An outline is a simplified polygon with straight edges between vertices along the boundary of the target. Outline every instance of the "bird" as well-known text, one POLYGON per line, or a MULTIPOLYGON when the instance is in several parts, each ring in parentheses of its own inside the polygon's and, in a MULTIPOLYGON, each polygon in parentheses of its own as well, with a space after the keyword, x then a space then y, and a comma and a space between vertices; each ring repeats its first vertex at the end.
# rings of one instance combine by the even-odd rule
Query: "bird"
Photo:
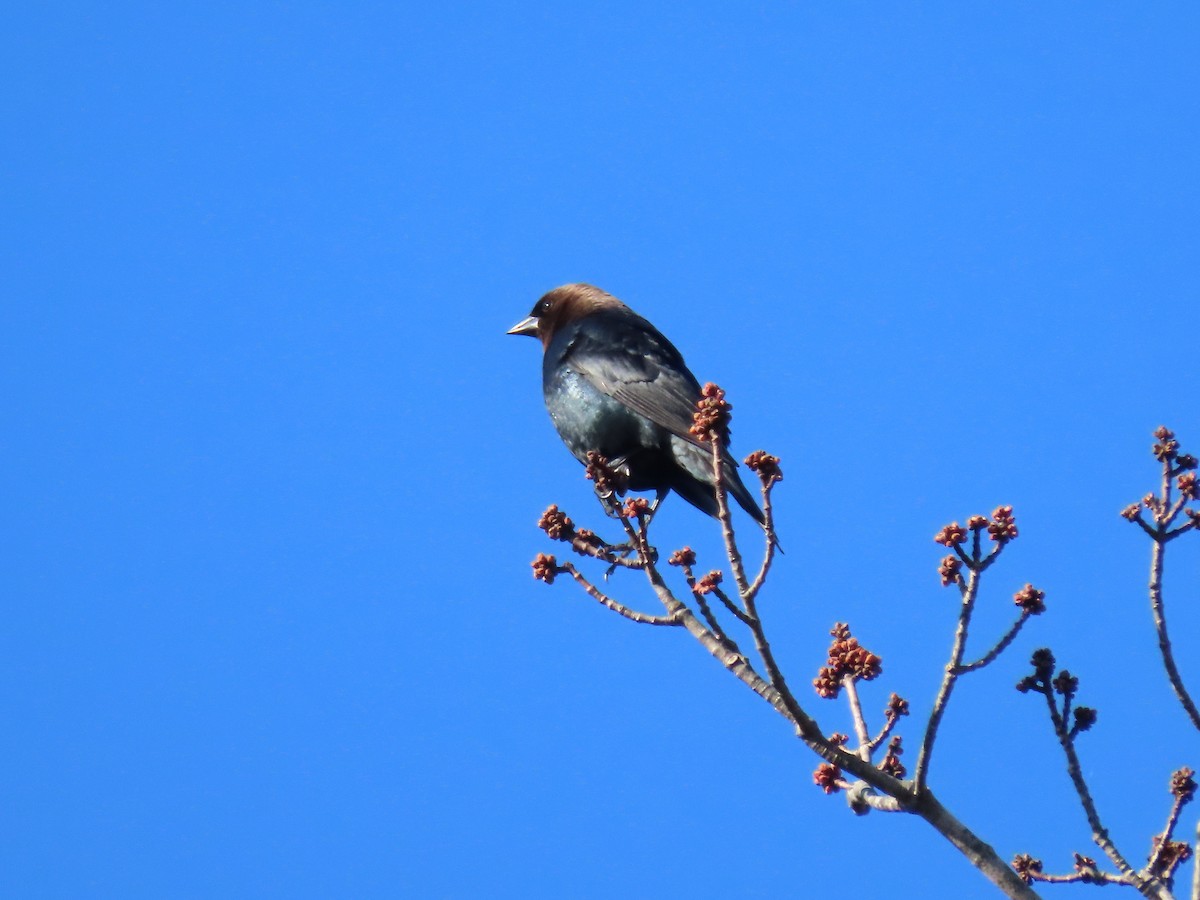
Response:
MULTIPOLYGON (((626 476, 629 491, 656 491, 653 512, 671 490, 708 515, 718 519, 711 446, 689 432, 702 388, 675 346, 647 320, 612 295, 590 284, 574 283, 555 288, 538 299, 529 315, 506 332, 538 338, 544 349, 542 379, 545 404, 558 433, 571 453, 585 465, 590 450, 607 457, 610 466, 626 476)), ((729 452, 727 435, 721 446, 723 479, 727 492, 761 526, 765 516, 737 472, 738 465, 729 452)))

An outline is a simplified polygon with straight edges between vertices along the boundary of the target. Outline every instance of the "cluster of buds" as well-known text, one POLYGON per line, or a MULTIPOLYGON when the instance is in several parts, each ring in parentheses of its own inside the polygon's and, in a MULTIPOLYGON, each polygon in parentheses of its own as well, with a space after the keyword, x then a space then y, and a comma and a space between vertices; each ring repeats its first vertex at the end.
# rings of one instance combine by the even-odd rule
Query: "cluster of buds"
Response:
POLYGON ((1011 865, 1016 874, 1027 884, 1031 884, 1043 871, 1043 865, 1042 861, 1027 854, 1017 854, 1012 860, 1011 865))
POLYGON ((1178 477, 1177 484, 1181 496, 1188 500, 1195 500, 1200 499, 1200 487, 1198 487, 1197 474, 1190 471, 1182 474, 1178 477))
POLYGON ((943 558, 939 566, 938 570, 942 586, 948 586, 958 581, 962 565, 962 561, 956 556, 952 554, 943 558))
POLYGON ((992 520, 987 526, 988 533, 993 541, 1000 543, 1004 543, 1017 537, 1018 531, 1011 506, 999 506, 992 512, 992 520))
POLYGON ((967 530, 961 526, 956 521, 945 526, 934 535, 934 541, 947 547, 952 547, 964 543, 967 537, 967 530))
POLYGON ((1062 669, 1053 680, 1052 685, 1056 693, 1069 698, 1073 698, 1078 689, 1079 679, 1071 674, 1068 669, 1062 669))
POLYGON ((1094 858, 1084 856, 1078 853, 1074 853, 1074 867, 1076 872, 1080 877, 1081 882, 1087 884, 1104 884, 1106 882, 1100 871, 1094 858))
POLYGON ((1031 691, 1043 691, 1043 685, 1048 683, 1055 666, 1055 659, 1049 648, 1042 648, 1035 651, 1032 657, 1031 662, 1034 668, 1034 673, 1022 679, 1017 685, 1017 689, 1023 693, 1031 691))
POLYGON ((906 774, 906 770, 899 758, 902 753, 902 737, 893 735, 888 744, 887 753, 879 766, 882 771, 898 779, 903 779, 906 774))
POLYGON ((1174 433, 1165 426, 1161 426, 1154 431, 1156 442, 1151 449, 1156 459, 1168 463, 1176 459, 1179 445, 1174 433))
MULTIPOLYGON (((1074 877, 1044 876, 1042 861, 1027 854, 1017 854, 1010 863, 1017 875, 1027 884, 1037 881, 1077 882, 1084 884, 1105 885, 1111 883, 1127 883, 1118 878, 1106 875, 1100 870, 1096 859, 1076 852, 1073 856, 1074 877)), ((1187 842, 1169 842, 1160 850, 1162 836, 1154 836, 1150 859, 1157 857, 1157 864, 1151 872, 1157 877, 1169 881, 1178 865, 1190 858, 1191 849, 1187 842)))
POLYGON ((940 560, 938 572, 943 586, 961 583, 961 571, 964 561, 972 568, 983 564, 980 554, 980 543, 982 532, 986 529, 991 540, 1002 546, 1018 536, 1018 532, 1012 506, 998 506, 989 518, 982 515, 971 515, 964 526, 955 521, 942 527, 932 538, 935 542, 956 551, 940 560), (973 549, 970 556, 962 548, 969 536, 973 538, 973 549))
MULTIPOLYGON (((1200 500, 1200 479, 1196 471, 1200 466, 1200 461, 1194 455, 1179 453, 1179 445, 1174 432, 1161 425, 1154 433, 1155 442, 1152 446, 1152 453, 1163 465, 1164 479, 1174 478, 1180 497, 1180 502, 1200 500)), ((1165 490, 1161 497, 1152 492, 1145 495, 1140 502, 1129 504, 1119 514, 1128 521, 1139 523, 1159 539, 1160 535, 1143 520, 1141 511, 1143 507, 1153 516, 1155 524, 1160 531, 1169 527, 1179 510, 1179 506, 1170 504, 1169 492, 1165 490)), ((1200 511, 1188 507, 1181 510, 1189 521, 1182 528, 1200 528, 1200 511)))
POLYGON ((1014 603, 1027 613, 1033 615, 1038 615, 1045 611, 1045 593, 1027 583, 1024 588, 1014 594, 1014 603))
POLYGON ((586 452, 585 477, 594 482, 598 492, 605 494, 621 493, 626 489, 627 479, 626 475, 610 466, 608 459, 597 451, 586 452))
POLYGON ((1151 859, 1157 858, 1157 865, 1153 868, 1157 876, 1163 879, 1168 879, 1172 878, 1177 867, 1192 857, 1192 849, 1189 843, 1185 841, 1167 841, 1164 845, 1162 835, 1155 835, 1152 840, 1151 859))
MULTIPOLYGON (((1168 880, 1172 878, 1177 867, 1191 857, 1193 852, 1189 842, 1169 840, 1171 825, 1162 834, 1154 836, 1149 858, 1158 877, 1168 880)), ((1197 788, 1194 770, 1189 767, 1183 767, 1172 773, 1170 781, 1170 792, 1175 799, 1175 806, 1172 814, 1173 818, 1177 818, 1182 807, 1194 799, 1197 788)))
POLYGON ((1196 469, 1200 463, 1194 455, 1179 453, 1179 444, 1173 431, 1164 426, 1160 426, 1154 433, 1155 442, 1152 447, 1152 452, 1155 458, 1169 466, 1173 464, 1174 472, 1184 472, 1196 469))
POLYGON ((762 450, 757 450, 746 457, 744 463, 758 475, 764 486, 768 486, 783 479, 778 457, 769 454, 762 450))
POLYGON ((1073 728, 1073 731, 1080 732, 1089 730, 1095 723, 1098 717, 1098 713, 1093 707, 1079 706, 1073 710, 1075 720, 1073 728))
POLYGON ((541 553, 539 553, 532 562, 533 576, 536 580, 544 581, 548 584, 552 584, 557 574, 563 571, 558 565, 555 556, 541 553))
POLYGON ((626 500, 621 512, 623 517, 629 519, 641 519, 645 517, 649 510, 649 502, 643 498, 631 498, 626 500))
POLYGON ((1056 661, 1052 653, 1049 648, 1041 648, 1034 651, 1031 659, 1031 663, 1034 668, 1034 674, 1040 681, 1048 681, 1056 665, 1056 661))
POLYGON ((570 518, 555 505, 551 505, 542 514, 538 521, 538 527, 542 530, 553 540, 571 543, 576 552, 585 555, 602 556, 605 549, 605 542, 591 530, 584 528, 576 528, 570 518))
MULTIPOLYGON (((1034 672, 1021 680, 1016 687, 1022 693, 1033 692, 1051 696, 1056 693, 1064 698, 1064 708, 1069 705, 1078 690, 1079 680, 1065 669, 1054 675, 1056 661, 1049 648, 1041 648, 1034 652, 1031 659, 1034 672)), ((1089 730, 1097 722, 1098 712, 1092 707, 1078 706, 1073 709, 1074 722, 1070 730, 1070 738, 1077 733, 1089 730)))
POLYGON ((690 568, 694 566, 696 562, 696 557, 695 553, 690 546, 686 546, 678 550, 674 551, 668 560, 669 565, 677 567, 690 568))
POLYGON ((886 718, 890 721, 909 715, 909 705, 908 701, 899 695, 893 692, 890 696, 885 712, 886 718))
POLYGON ((702 441, 723 440, 728 432, 728 425, 731 418, 732 405, 725 400, 725 392, 715 384, 710 382, 704 385, 701 398, 697 403, 689 433, 702 441))
POLYGON ((575 534, 574 524, 570 518, 555 505, 551 505, 543 513, 538 522, 538 528, 544 531, 552 540, 561 541, 570 541, 575 534))
POLYGON ((841 789, 842 773, 838 767, 830 763, 823 763, 817 767, 813 774, 813 782, 827 794, 835 794, 841 789))
POLYGON ((828 651, 827 664, 821 668, 812 683, 819 696, 828 699, 838 697, 845 677, 867 681, 877 678, 882 672, 882 659, 860 645, 856 638, 852 637, 848 625, 838 622, 830 632, 834 639, 828 651))
POLYGON ((717 589, 723 579, 722 573, 718 570, 712 570, 701 578, 697 582, 693 590, 698 595, 706 595, 711 593, 717 589))
POLYGON ((1194 797, 1197 786, 1194 776, 1194 771, 1188 767, 1184 767, 1171 774, 1170 789, 1173 796, 1183 802, 1190 802, 1194 797))

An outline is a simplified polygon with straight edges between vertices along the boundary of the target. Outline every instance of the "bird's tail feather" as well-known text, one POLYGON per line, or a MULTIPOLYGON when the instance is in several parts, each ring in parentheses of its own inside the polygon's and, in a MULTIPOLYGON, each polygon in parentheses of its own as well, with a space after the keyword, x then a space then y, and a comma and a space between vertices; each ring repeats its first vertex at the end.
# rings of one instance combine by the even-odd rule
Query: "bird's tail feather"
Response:
MULTIPOLYGON (((672 489, 691 504, 714 518, 718 518, 718 507, 713 483, 693 477, 682 469, 671 485, 672 489)), ((764 524, 765 518, 755 499, 732 467, 725 466, 725 479, 727 492, 759 525, 764 524)))

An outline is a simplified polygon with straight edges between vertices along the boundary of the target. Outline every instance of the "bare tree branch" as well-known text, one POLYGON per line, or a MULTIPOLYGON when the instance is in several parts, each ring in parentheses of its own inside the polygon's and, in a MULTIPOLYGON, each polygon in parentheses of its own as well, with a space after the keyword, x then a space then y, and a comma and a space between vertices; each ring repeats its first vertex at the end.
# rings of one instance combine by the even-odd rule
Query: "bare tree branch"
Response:
POLYGON ((899 700, 898 695, 893 694, 893 701, 898 700, 903 704, 903 712, 895 711, 890 703, 886 714, 885 723, 878 734, 868 742, 868 747, 872 751, 881 745, 888 737, 895 727, 902 715, 907 715, 907 701, 899 700))
POLYGON ((749 587, 741 554, 737 546, 728 500, 722 461, 722 444, 714 435, 710 441, 716 500, 718 507, 718 518, 721 524, 726 552, 738 591, 744 599, 749 592, 749 587))
POLYGON ((1161 867, 1179 819, 1183 807, 1188 802, 1186 797, 1176 796, 1173 801, 1164 829, 1160 834, 1145 868, 1149 873, 1153 873, 1161 867))
POLYGON ((980 574, 977 569, 971 567, 963 595, 950 659, 945 667, 942 681, 925 729, 913 779, 914 790, 919 796, 926 788, 927 774, 938 729, 958 677, 965 646, 972 611, 977 597, 980 574))
POLYGON ((751 602, 757 596, 767 577, 778 545, 778 541, 774 525, 772 498, 773 485, 783 477, 778 467, 778 458, 771 456, 760 450, 745 460, 759 474, 761 483, 762 508, 764 516, 764 529, 766 536, 763 560, 758 573, 745 595, 751 602))
POLYGON ((990 651, 977 661, 959 666, 958 673, 963 674, 983 668, 993 661, 1009 646, 1019 633, 1025 623, 1032 614, 1029 610, 1024 610, 1008 631, 990 651))
POLYGON ((753 617, 733 602, 725 592, 720 587, 714 586, 711 591, 721 602, 724 607, 741 622, 749 627, 753 625, 753 617))
POLYGON ((864 762, 871 762, 871 754, 872 746, 857 689, 856 678, 850 674, 843 676, 842 682, 850 707, 858 744, 857 753, 864 762))
POLYGON ((1175 694, 1195 728, 1200 729, 1200 712, 1185 686, 1175 661, 1172 644, 1168 634, 1163 593, 1163 573, 1165 550, 1165 543, 1159 532, 1153 542, 1149 586, 1150 602, 1160 651, 1168 678, 1175 694))
POLYGON ((571 562, 562 563, 561 568, 572 576, 584 589, 589 595, 611 610, 626 618, 638 623, 656 626, 677 626, 681 624, 677 615, 657 616, 642 613, 627 607, 603 593, 584 576, 578 570, 571 562))
MULTIPOLYGON (((1055 664, 1053 655, 1043 648, 1033 655, 1034 674, 1021 682, 1018 689, 1043 694, 1054 730, 1066 758, 1068 774, 1092 832, 1092 839, 1120 872, 1120 878, 1134 887, 1144 896, 1156 900, 1173 900, 1170 890, 1158 874, 1150 871, 1137 872, 1116 846, 1101 819, 1082 771, 1075 744, 1078 733, 1089 728, 1095 720, 1095 711, 1081 706, 1076 710, 1074 727, 1068 727, 1067 718, 1078 681, 1065 669, 1052 678, 1055 664), (1055 699, 1056 692, 1064 697, 1061 711, 1055 699)), ((1105 884, 1092 860, 1077 855, 1077 868, 1087 876, 1079 880, 1105 884)))
MULTIPOLYGON (((765 544, 762 567, 749 583, 732 524, 720 440, 713 434, 712 458, 717 514, 737 594, 719 588, 720 574, 714 571, 698 582, 692 569, 695 557, 687 548, 672 555, 671 564, 682 566, 699 614, 672 593, 658 567, 658 554, 648 541, 649 511, 646 500, 627 500, 621 507, 613 489, 597 493, 606 510, 620 521, 629 541, 623 547, 608 545, 585 530, 575 531, 565 516, 544 516, 543 527, 553 539, 569 541, 575 551, 630 569, 642 569, 666 614, 653 616, 631 609, 612 599, 569 564, 556 567, 553 557, 535 559, 534 574, 550 582, 555 571, 568 572, 590 596, 620 615, 643 624, 681 626, 723 666, 791 723, 797 736, 825 762, 819 783, 828 792, 844 791, 854 811, 907 812, 921 817, 955 846, 1006 896, 1026 900, 1037 897, 1024 878, 940 804, 926 783, 934 740, 958 676, 990 664, 1012 643, 1027 617, 1041 610, 1028 605, 1017 597, 1022 615, 984 656, 972 663, 963 663, 971 615, 977 598, 981 573, 993 564, 1008 541, 1017 535, 1010 507, 999 507, 991 520, 972 516, 970 555, 960 545, 968 532, 949 544, 970 572, 965 579, 958 575, 954 556, 942 561, 943 584, 958 583, 962 599, 951 656, 924 735, 915 779, 903 781, 899 738, 892 737, 888 759, 878 767, 870 761, 873 753, 892 733, 908 705, 893 693, 880 734, 871 739, 855 677, 845 677, 841 686, 847 693, 859 746, 852 753, 841 747, 844 737, 827 738, 790 689, 772 651, 756 601, 769 573, 776 546, 770 491, 779 474, 775 457, 760 456, 751 466, 762 480, 765 544), (751 632, 764 669, 762 676, 722 628, 718 611, 709 605, 707 594, 714 593, 728 612, 751 632), (980 542, 985 525, 994 544, 986 553, 980 542)), ((843 658, 861 667, 861 676, 869 681, 879 661, 852 640, 846 628, 843 658)), ((1134 883, 1138 873, 1107 876, 1097 883, 1134 883)), ((1116 853, 1105 833, 1097 827, 1101 846, 1116 853)), ((1142 879, 1152 887, 1163 883, 1156 879, 1142 879)), ((1073 742, 1074 730, 1064 740, 1073 742)))

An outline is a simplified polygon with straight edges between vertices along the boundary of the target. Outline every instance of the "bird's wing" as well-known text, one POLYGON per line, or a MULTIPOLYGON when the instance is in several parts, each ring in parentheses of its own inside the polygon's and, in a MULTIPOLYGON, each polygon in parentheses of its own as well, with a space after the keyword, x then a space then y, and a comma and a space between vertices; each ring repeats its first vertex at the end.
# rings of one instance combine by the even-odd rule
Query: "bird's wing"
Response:
POLYGON ((596 315, 573 338, 564 360, 600 391, 610 396, 674 434, 699 446, 707 446, 690 434, 696 402, 701 396, 700 385, 688 369, 677 349, 644 319, 635 316, 622 317, 612 329, 596 315))

